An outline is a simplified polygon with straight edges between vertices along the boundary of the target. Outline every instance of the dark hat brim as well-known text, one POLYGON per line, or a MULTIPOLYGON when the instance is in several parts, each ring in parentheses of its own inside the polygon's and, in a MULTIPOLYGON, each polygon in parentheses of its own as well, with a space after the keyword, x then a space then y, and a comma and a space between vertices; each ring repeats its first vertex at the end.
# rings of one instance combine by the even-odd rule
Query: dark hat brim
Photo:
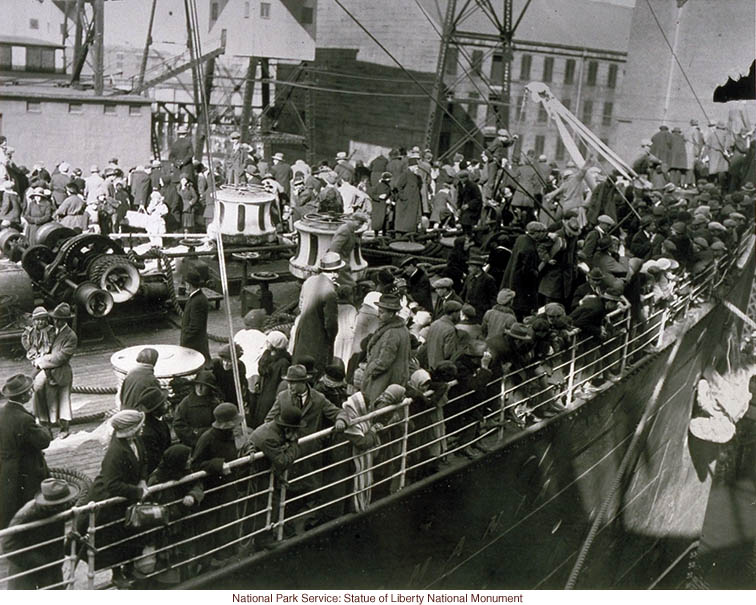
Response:
POLYGON ((48 507, 56 507, 62 505, 73 503, 78 498, 81 491, 78 485, 70 482, 66 481, 69 487, 70 492, 66 497, 56 500, 49 500, 40 492, 36 494, 34 499, 37 505, 48 507))
POLYGON ((299 423, 301 424, 295 425, 283 422, 280 418, 281 417, 279 417, 275 419, 276 424, 282 427, 287 428, 298 429, 302 429, 306 427, 306 423, 302 422, 299 423))
POLYGON ((28 377, 24 377, 24 382, 16 388, 10 389, 7 384, 0 388, 0 394, 9 399, 16 396, 29 392, 33 387, 33 380, 28 377))

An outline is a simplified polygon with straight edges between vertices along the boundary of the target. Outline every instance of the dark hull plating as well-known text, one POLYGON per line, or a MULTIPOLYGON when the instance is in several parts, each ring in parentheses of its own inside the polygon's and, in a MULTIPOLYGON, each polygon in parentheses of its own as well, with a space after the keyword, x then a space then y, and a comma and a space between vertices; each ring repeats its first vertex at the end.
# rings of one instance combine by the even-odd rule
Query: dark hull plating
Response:
MULTIPOLYGON (((637 425, 672 352, 671 343, 662 350, 644 357, 624 379, 569 413, 501 443, 497 449, 479 459, 413 485, 362 513, 324 525, 269 552, 255 555, 226 570, 222 577, 197 578, 191 585, 209 588, 401 588, 405 589, 520 588, 563 588, 596 512, 607 497, 637 425)), ((576 587, 580 588, 645 588, 700 535, 717 449, 690 436, 688 430, 698 378, 731 318, 721 304, 711 309, 679 336, 684 339, 665 381, 658 410, 651 418, 627 481, 617 491, 607 516, 612 520, 598 533, 576 587)), ((754 269, 752 257, 728 298, 742 309, 746 307, 754 269)))

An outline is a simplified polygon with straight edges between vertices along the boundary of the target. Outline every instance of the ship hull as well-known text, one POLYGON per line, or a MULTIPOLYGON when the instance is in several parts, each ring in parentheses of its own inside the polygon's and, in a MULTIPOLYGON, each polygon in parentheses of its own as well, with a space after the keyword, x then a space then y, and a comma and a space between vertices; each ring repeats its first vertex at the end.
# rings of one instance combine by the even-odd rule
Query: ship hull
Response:
MULTIPOLYGON (((681 343, 677 351, 673 341, 659 351, 645 356, 623 379, 572 411, 501 442, 496 449, 476 460, 421 481, 380 502, 366 512, 338 519, 280 545, 273 551, 256 554, 218 574, 196 578, 188 587, 216 588, 363 589, 563 588, 596 514, 609 496, 640 419, 658 382, 664 380, 659 403, 650 414, 625 480, 619 482, 578 579, 577 588, 646 588, 700 535, 718 448, 697 440, 688 433, 698 378, 714 352, 715 345, 732 319, 723 305, 711 306, 680 333, 681 343)), ((754 269, 752 254, 740 279, 727 298, 742 309, 746 308, 754 269)))

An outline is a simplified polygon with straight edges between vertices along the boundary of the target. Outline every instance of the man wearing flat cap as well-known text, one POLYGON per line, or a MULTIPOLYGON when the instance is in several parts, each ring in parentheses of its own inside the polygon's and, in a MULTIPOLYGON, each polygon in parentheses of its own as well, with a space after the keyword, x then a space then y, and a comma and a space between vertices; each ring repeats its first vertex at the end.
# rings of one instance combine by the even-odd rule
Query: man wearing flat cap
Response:
POLYGON ((595 253, 597 244, 600 239, 608 235, 610 229, 615 225, 615 221, 607 215, 600 215, 597 220, 597 225, 590 231, 586 234, 582 250, 581 256, 590 267, 595 253))
POLYGON ((431 282, 431 287, 434 289, 436 297, 432 312, 434 319, 440 318, 443 314, 443 306, 446 301, 456 301, 460 303, 460 309, 463 302, 462 300, 453 289, 453 279, 446 277, 442 277, 431 282))
POLYGON ((48 477, 49 473, 43 452, 52 440, 49 431, 35 422, 34 416, 28 411, 27 406, 31 397, 33 382, 31 378, 22 374, 17 374, 8 379, 2 387, 0 393, 8 401, 0 407, 0 529, 6 528, 14 515, 23 505, 34 496, 42 480, 48 477))
POLYGON ((71 391, 73 376, 70 360, 73 356, 78 345, 78 337, 68 324, 74 315, 68 303, 60 303, 50 314, 54 329, 54 334, 50 352, 35 359, 32 365, 41 370, 34 379, 34 404, 35 412, 42 423, 60 424, 60 438, 66 438, 69 433, 69 424, 72 418, 71 391))
POLYGON ((362 391, 369 403, 373 403, 384 390, 391 384, 405 385, 409 377, 410 347, 410 333, 404 321, 397 314, 401 308, 399 297, 393 294, 382 294, 376 305, 378 309, 379 327, 369 338, 366 349, 367 355, 367 364, 365 368, 362 391))
POLYGON ((546 236, 546 227, 542 223, 534 221, 526 224, 526 232, 516 238, 509 261, 505 270, 502 280, 501 288, 507 288, 515 291, 516 295, 512 307, 520 320, 537 306, 537 294, 539 283, 539 258, 536 244, 543 241, 546 236))
POLYGON ((442 363, 453 359, 459 348, 459 341, 456 326, 460 319, 460 312, 463 306, 461 302, 454 300, 448 300, 443 303, 443 312, 441 316, 430 324, 426 338, 427 352, 429 367, 432 371, 442 363))

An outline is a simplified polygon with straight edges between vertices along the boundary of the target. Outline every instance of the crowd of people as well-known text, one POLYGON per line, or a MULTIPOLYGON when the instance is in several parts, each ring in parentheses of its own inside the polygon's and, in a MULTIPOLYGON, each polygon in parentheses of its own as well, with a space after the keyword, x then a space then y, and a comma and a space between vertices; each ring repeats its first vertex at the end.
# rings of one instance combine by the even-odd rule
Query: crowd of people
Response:
MULTIPOLYGON (((235 508, 221 505, 237 498, 239 470, 230 471, 227 463, 250 451, 260 451, 278 486, 287 485, 290 495, 313 494, 286 506, 286 515, 313 509, 296 528, 286 525, 286 535, 306 529, 346 511, 362 511, 374 499, 400 490, 401 411, 368 420, 359 419, 383 407, 409 405, 408 480, 418 479, 450 463, 448 451, 472 459, 488 448, 478 437, 488 428, 487 412, 498 409, 496 378, 505 378, 510 389, 507 422, 518 428, 564 411, 563 399, 535 406, 532 394, 563 384, 565 376, 548 361, 569 348, 576 332, 600 342, 617 336, 608 316, 617 309, 630 313, 635 325, 644 321, 649 308, 661 308, 673 299, 677 281, 706 272, 718 259, 731 254, 754 221, 753 142, 726 148, 727 171, 713 170, 713 149, 702 147, 685 166, 664 156, 675 144, 665 129, 642 149, 632 181, 602 169, 594 157, 561 170, 530 151, 515 158, 516 139, 503 129, 477 159, 456 154, 446 163, 418 147, 394 149, 364 166, 343 153, 316 166, 286 163, 279 152, 268 166, 232 133, 225 161, 212 167, 212 176, 194 160, 186 131, 172 147, 167 172, 157 162, 150 173, 140 165, 126 175, 112 161, 102 178, 95 166, 85 181, 62 162, 51 175, 35 168, 26 189, 19 186, 19 173, 4 142, 3 211, 3 225, 23 226, 29 234, 48 220, 94 222, 104 234, 118 227, 126 211, 163 204, 162 217, 178 229, 200 229, 213 217, 206 182, 261 185, 279 193, 279 224, 312 212, 347 214, 329 250, 318 260, 318 273, 303 282, 295 325, 265 332, 267 312, 255 308, 244 317, 245 328, 213 358, 207 336, 208 303, 202 290, 208 276, 198 264, 187 272, 188 298, 182 323, 181 344, 205 355, 206 363, 173 409, 153 372, 159 353, 146 346, 119 390, 120 410, 110 420, 114 434, 89 497, 97 500, 120 496, 134 504, 150 494, 149 486, 182 476, 189 470, 207 471, 206 479, 152 494, 179 516, 203 506, 208 512, 191 532, 225 527, 207 537, 213 555, 206 565, 220 567, 237 551, 233 545, 235 508), (355 282, 348 265, 360 232, 399 237, 436 231, 451 235, 451 248, 438 265, 427 265, 410 255, 355 282), (318 455, 320 441, 298 441, 330 426, 339 448, 318 455), (234 379, 233 358, 238 360, 241 402, 234 379), (240 436, 242 416, 249 432, 240 436), (469 406, 487 398, 485 407, 469 406)), ((0 418, 0 450, 33 452, 22 463, 33 465, 36 473, 22 473, 4 458, 0 462, 3 490, 0 528, 30 520, 25 502, 35 498, 34 518, 56 512, 42 452, 52 437, 43 424, 58 422, 66 434, 70 417, 70 358, 76 346, 67 304, 50 311, 35 309, 23 343, 37 376, 13 376, 1 390, 8 400, 0 415, 17 415, 18 431, 0 418), (34 416, 23 408, 33 399, 34 416)), ((123 541, 117 550, 100 547, 127 538, 130 530, 118 522, 98 531, 97 569, 113 566, 115 582, 126 585, 141 570, 118 564, 144 550, 144 543, 123 541)), ((151 567, 155 581, 174 584, 197 570, 194 566, 171 567, 182 553, 170 548, 151 567)), ((618 369, 607 361, 605 371, 583 385, 579 396, 588 397, 618 369)), ((107 506, 97 513, 97 526, 117 520, 124 510, 107 506)), ((258 516, 256 547, 268 547, 274 536, 258 516)), ((73 502, 65 485, 57 485, 62 504, 73 502)), ((31 574, 23 581, 39 585, 48 577, 31 574)), ((85 515, 79 533, 87 531, 85 515)))

